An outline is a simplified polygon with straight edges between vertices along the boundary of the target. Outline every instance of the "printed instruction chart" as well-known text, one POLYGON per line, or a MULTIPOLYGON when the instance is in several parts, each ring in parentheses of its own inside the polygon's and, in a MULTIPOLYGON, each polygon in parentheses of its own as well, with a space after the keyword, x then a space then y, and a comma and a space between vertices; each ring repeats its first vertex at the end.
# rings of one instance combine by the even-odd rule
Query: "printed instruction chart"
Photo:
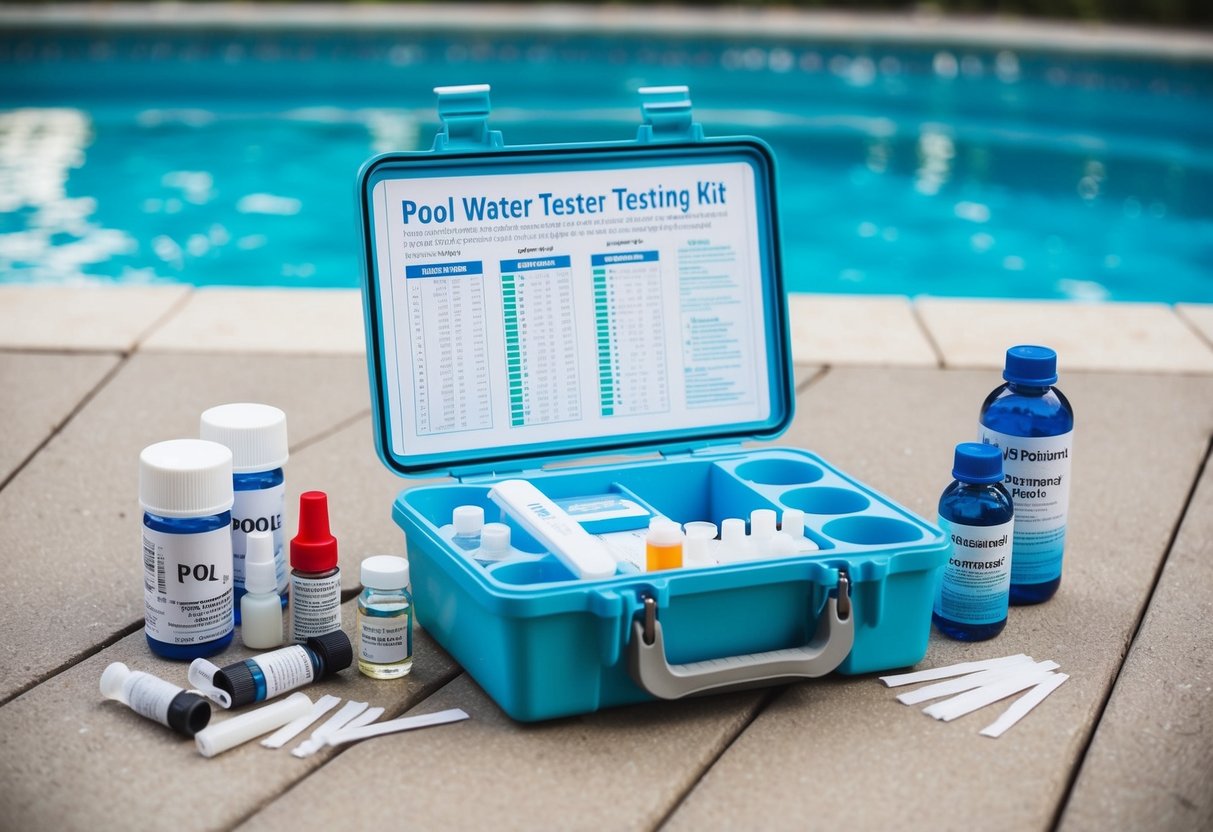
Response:
POLYGON ((700 165, 659 165, 622 169, 422 177, 377 182, 371 194, 378 286, 383 307, 382 330, 387 414, 394 453, 416 455, 545 444, 588 437, 622 436, 725 424, 759 423, 770 416, 770 387, 753 168, 745 161, 719 161, 700 165))

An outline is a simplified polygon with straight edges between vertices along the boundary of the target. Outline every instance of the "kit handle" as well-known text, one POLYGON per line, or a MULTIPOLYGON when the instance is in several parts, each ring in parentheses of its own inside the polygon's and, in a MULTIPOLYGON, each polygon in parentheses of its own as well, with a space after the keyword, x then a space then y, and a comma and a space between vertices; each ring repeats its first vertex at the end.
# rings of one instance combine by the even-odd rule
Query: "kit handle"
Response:
POLYGON ((633 622, 633 636, 629 656, 629 666, 632 677, 642 689, 660 699, 677 699, 697 694, 758 687, 782 681, 823 676, 837 668, 850 653, 854 640, 854 619, 851 606, 849 577, 846 572, 839 570, 837 597, 830 596, 819 618, 816 630, 810 642, 800 647, 726 657, 672 666, 666 661, 661 623, 656 618, 656 600, 649 596, 644 597, 644 619, 633 622))

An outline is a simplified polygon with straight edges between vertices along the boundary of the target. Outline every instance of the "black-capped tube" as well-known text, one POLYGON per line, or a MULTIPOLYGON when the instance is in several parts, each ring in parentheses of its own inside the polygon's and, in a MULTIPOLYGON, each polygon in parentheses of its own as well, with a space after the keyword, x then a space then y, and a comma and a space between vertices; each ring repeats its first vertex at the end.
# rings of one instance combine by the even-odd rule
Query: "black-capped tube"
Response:
POLYGON ((341 629, 326 634, 308 638, 305 644, 293 645, 225 666, 214 674, 214 685, 231 696, 232 707, 263 701, 311 683, 316 680, 348 668, 353 660, 352 645, 347 635, 341 629))
POLYGON ((146 672, 132 671, 123 663, 115 662, 107 666, 100 679, 100 691, 106 698, 121 702, 140 715, 157 722, 187 737, 193 737, 210 723, 211 711, 209 704, 204 698, 146 672))

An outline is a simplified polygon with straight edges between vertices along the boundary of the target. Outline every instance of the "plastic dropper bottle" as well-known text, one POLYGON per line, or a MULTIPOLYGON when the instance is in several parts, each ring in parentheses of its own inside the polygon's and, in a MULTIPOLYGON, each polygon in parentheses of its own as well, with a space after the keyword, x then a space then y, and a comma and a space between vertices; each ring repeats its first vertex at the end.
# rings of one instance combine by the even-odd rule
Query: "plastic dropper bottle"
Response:
POLYGON ((151 651, 165 658, 186 661, 218 653, 231 643, 234 628, 231 536, 229 530, 233 500, 231 451, 223 445, 194 438, 155 443, 141 451, 139 467, 139 493, 143 516, 142 551, 144 572, 145 636, 151 651))
POLYGON ((1012 558, 1011 546, 1015 515, 1010 495, 1001 483, 1003 476, 1001 453, 995 447, 978 443, 961 443, 955 448, 953 475, 955 481, 944 490, 939 502, 939 525, 949 540, 951 548, 934 604, 933 621, 942 633, 958 640, 979 641, 997 636, 1006 625, 1012 558))
POLYGON ((241 623, 240 599, 245 592, 245 536, 255 531, 272 532, 276 587, 282 608, 287 605, 288 587, 283 525, 285 498, 283 466, 289 458, 286 417, 282 409, 268 405, 252 403, 231 403, 209 408, 200 415, 200 434, 201 439, 222 443, 232 451, 234 499, 231 530, 235 587, 236 623, 241 623))
POLYGON ((265 649, 281 646, 283 639, 283 610, 277 590, 277 584, 273 537, 269 531, 257 531, 246 536, 245 583, 246 593, 240 599, 242 641, 248 648, 265 649))
POLYGON ((301 645, 292 645, 227 665, 215 673, 214 682, 217 687, 230 695, 233 708, 272 698, 348 668, 353 663, 353 649, 350 641, 343 631, 339 630, 309 638, 301 645))
POLYGON ((323 491, 308 491, 300 495, 299 528, 297 535, 290 541, 291 585, 291 641, 304 644, 308 638, 341 629, 340 593, 341 589, 337 542, 334 536, 330 533, 327 496, 323 491))
POLYGON ((1074 419, 1072 407, 1060 390, 1052 386, 1057 380, 1057 354, 1049 347, 1022 345, 1007 350, 1003 377, 1007 382, 991 392, 982 405, 979 423, 979 441, 1001 448, 1007 485, 1015 504, 1015 524, 1010 593, 1010 604, 1036 604, 1051 598, 1060 585, 1068 512, 1074 419))

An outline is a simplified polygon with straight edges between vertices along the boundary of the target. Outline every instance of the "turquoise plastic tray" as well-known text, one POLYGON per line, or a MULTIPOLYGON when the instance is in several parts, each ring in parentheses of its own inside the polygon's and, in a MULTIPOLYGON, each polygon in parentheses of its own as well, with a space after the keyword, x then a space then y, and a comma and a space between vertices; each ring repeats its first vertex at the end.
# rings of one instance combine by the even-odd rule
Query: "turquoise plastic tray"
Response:
MULTIPOLYGON (((541 720, 653 699, 667 699, 815 677, 834 671, 854 674, 914 664, 925 655, 936 583, 946 555, 946 539, 935 527, 807 451, 782 448, 742 450, 738 442, 776 437, 791 423, 794 401, 785 298, 781 280, 773 156, 762 142, 754 138, 704 139, 682 87, 649 90, 636 142, 509 147, 487 125, 488 87, 440 90, 439 110, 445 123, 432 152, 387 154, 364 165, 358 188, 365 249, 363 285, 376 446, 384 465, 403 475, 450 473, 460 481, 405 490, 394 503, 393 517, 406 536, 418 620, 508 714, 518 720, 541 720), (386 268, 374 235, 389 207, 376 185, 391 181, 406 201, 426 178, 513 172, 542 175, 610 170, 721 163, 745 164, 753 173, 756 272, 752 286, 765 314, 758 340, 767 408, 737 422, 672 425, 635 435, 586 430, 585 435, 488 442, 428 444, 401 427, 416 404, 398 380, 408 358, 385 311, 397 290, 396 270, 410 262, 407 248, 386 268), (819 551, 806 555, 578 581, 521 528, 511 529, 518 556, 485 568, 450 543, 442 531, 458 505, 481 505, 490 521, 501 515, 488 496, 493 481, 527 477, 552 499, 600 494, 620 487, 677 522, 747 518, 753 509, 800 509, 819 551), (660 452, 638 461, 548 469, 540 466, 594 453, 660 452)), ((503 354, 489 362, 501 373, 508 367, 503 354)))

